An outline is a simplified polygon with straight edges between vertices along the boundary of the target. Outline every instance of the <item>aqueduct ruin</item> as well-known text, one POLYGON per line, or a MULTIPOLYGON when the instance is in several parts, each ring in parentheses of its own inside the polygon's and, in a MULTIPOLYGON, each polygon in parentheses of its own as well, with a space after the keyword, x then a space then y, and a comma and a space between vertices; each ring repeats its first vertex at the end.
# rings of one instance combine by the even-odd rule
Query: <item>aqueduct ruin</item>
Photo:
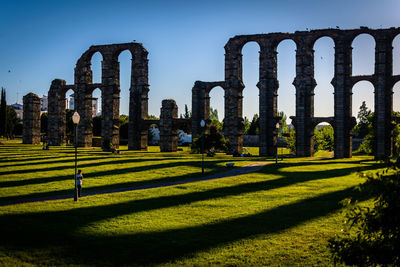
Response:
MULTIPOLYGON (((243 143, 242 92, 244 88, 242 76, 242 47, 249 42, 257 42, 260 47, 259 66, 259 97, 260 155, 267 156, 275 155, 277 138, 276 124, 280 119, 277 115, 277 101, 279 84, 277 78, 277 47, 282 40, 291 39, 296 43, 296 76, 293 83, 296 89, 296 116, 292 117, 292 122, 296 129, 296 152, 298 156, 313 156, 313 127, 322 122, 328 122, 334 127, 334 149, 336 158, 352 157, 352 130, 356 122, 352 114, 352 86, 362 80, 370 81, 375 89, 375 115, 374 119, 375 139, 375 158, 381 158, 391 155, 393 122, 400 119, 393 117, 393 87, 400 79, 400 75, 393 75, 393 40, 400 32, 400 28, 378 29, 361 28, 351 30, 327 29, 286 33, 278 33, 234 36, 225 46, 225 80, 217 82, 196 82, 192 90, 192 132, 194 137, 201 134, 200 121, 206 120, 206 133, 209 127, 210 101, 209 92, 218 85, 225 90, 225 105, 224 134, 231 142, 233 152, 242 153, 243 143), (316 83, 314 76, 314 44, 320 37, 329 37, 334 41, 335 47, 334 77, 331 83, 334 87, 334 117, 314 117, 314 90, 316 83), (359 34, 368 34, 375 39, 375 70, 373 75, 352 76, 352 42, 359 34)), ((120 91, 118 54, 127 49, 132 55, 129 115, 129 130, 128 149, 133 150, 147 150, 148 128, 151 124, 158 124, 162 129, 162 151, 177 151, 177 128, 190 121, 177 118, 177 108, 174 100, 164 100, 161 110, 161 120, 148 120, 148 53, 140 43, 126 43, 121 44, 91 46, 78 60, 75 69, 75 83, 68 86, 64 80, 57 79, 52 82, 49 92, 48 139, 55 145, 65 144, 65 94, 70 88, 74 91, 75 107, 81 117, 78 129, 78 145, 88 147, 92 146, 92 92, 98 87, 102 93, 102 143, 111 142, 114 148, 119 147, 119 105, 120 91), (101 83, 92 83, 91 56, 98 51, 103 57, 101 83)), ((37 123, 26 123, 24 127, 24 133, 37 132, 37 123)), ((26 133, 26 142, 32 142, 33 138, 26 133)), ((36 102, 27 96, 27 103, 36 102)), ((37 118, 26 113, 27 118, 37 118)))
POLYGON ((225 104, 224 135, 229 138, 234 152, 242 153, 243 143, 242 92, 244 88, 242 76, 242 47, 249 42, 257 42, 260 47, 259 66, 259 97, 260 155, 268 156, 275 155, 276 151, 277 134, 275 125, 280 119, 277 115, 277 101, 279 84, 277 78, 277 47, 281 41, 288 39, 293 40, 297 46, 296 53, 296 76, 293 83, 296 89, 296 116, 292 118, 292 122, 296 129, 296 156, 312 156, 314 127, 321 122, 328 122, 334 127, 335 158, 346 158, 352 156, 352 130, 356 122, 352 114, 352 86, 362 80, 370 81, 375 89, 375 147, 376 159, 392 154, 393 104, 393 87, 400 79, 400 75, 392 76, 393 63, 392 44, 393 40, 400 32, 400 28, 378 29, 361 28, 352 30, 328 29, 305 31, 300 31, 293 33, 277 33, 235 36, 229 40, 225 47, 225 80, 218 82, 205 82, 197 81, 192 90, 192 130, 194 136, 200 134, 201 130, 199 124, 202 119, 209 123, 210 103, 209 93, 214 87, 219 86, 225 90, 225 104), (314 117, 314 90, 316 83, 314 76, 314 44, 320 37, 331 37, 335 44, 335 50, 334 77, 331 83, 334 87, 334 117, 314 117), (366 33, 372 36, 375 40, 375 70, 373 75, 352 76, 352 42, 358 35, 366 33))

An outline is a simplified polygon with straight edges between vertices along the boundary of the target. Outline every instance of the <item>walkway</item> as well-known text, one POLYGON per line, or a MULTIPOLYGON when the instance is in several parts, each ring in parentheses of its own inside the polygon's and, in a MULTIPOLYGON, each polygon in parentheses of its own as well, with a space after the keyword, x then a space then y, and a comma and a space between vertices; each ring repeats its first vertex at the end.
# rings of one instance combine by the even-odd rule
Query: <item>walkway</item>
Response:
MULTIPOLYGON (((195 178, 172 182, 161 183, 130 187, 120 188, 115 188, 98 191, 94 191, 85 193, 82 197, 95 195, 115 193, 148 189, 173 186, 196 182, 207 181, 225 178, 237 176, 250 173, 255 172, 259 170, 266 165, 272 162, 256 162, 240 167, 233 167, 230 171, 223 172, 208 176, 195 178)), ((4 206, 16 204, 29 203, 38 202, 59 200, 66 199, 72 199, 73 196, 70 194, 66 194, 62 195, 56 195, 44 197, 36 198, 30 198, 22 199, 11 201, 0 202, 0 206, 4 206)))

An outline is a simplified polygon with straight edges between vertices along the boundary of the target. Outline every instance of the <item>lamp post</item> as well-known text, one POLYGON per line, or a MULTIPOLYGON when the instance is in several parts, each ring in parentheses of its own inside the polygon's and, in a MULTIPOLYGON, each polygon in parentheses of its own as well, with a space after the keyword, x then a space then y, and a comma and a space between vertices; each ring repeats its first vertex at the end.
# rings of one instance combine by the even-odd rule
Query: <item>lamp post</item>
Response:
POLYGON ((75 155, 75 178, 74 197, 74 201, 76 201, 78 200, 77 183, 77 126, 80 120, 80 116, 78 112, 75 111, 72 117, 72 119, 74 126, 74 137, 75 155))
MULTIPOLYGON (((275 160, 276 158, 276 163, 278 163, 278 136, 277 134, 276 147, 276 156, 275 160)), ((279 132, 279 126, 280 126, 279 122, 277 123, 276 124, 276 130, 278 134, 279 132)))
POLYGON ((200 124, 202 131, 202 139, 201 144, 202 160, 202 174, 204 174, 204 133, 205 121, 203 120, 201 120, 200 124))

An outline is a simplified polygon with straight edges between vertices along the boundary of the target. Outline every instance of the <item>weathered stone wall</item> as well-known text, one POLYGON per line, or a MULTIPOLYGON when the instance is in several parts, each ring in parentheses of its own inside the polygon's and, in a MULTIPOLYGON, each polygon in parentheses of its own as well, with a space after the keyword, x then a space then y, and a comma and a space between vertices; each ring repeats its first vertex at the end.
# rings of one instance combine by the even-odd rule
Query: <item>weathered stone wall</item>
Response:
MULTIPOLYGON (((392 154, 392 125, 393 87, 400 77, 392 75, 392 41, 400 32, 400 28, 394 28, 374 30, 364 27, 352 30, 328 29, 296 32, 292 33, 278 33, 236 36, 230 39, 225 46, 225 108, 224 131, 225 136, 230 139, 234 151, 241 153, 242 149, 242 130, 243 126, 242 111, 242 91, 244 87, 242 80, 242 56, 241 51, 244 45, 249 42, 257 42, 260 47, 260 66, 258 87, 260 91, 259 111, 260 119, 260 155, 275 155, 276 137, 275 125, 279 120, 277 113, 277 100, 279 89, 279 84, 277 78, 277 47, 282 40, 291 39, 296 43, 296 76, 293 82, 296 89, 296 116, 292 117, 292 122, 296 129, 296 152, 298 156, 313 156, 313 136, 316 119, 314 119, 314 90, 316 83, 314 76, 314 43, 321 37, 331 37, 335 44, 335 71, 332 83, 335 89, 334 97, 335 101, 334 118, 317 118, 317 120, 330 121, 334 128, 335 140, 335 158, 352 157, 352 129, 355 124, 355 120, 352 116, 352 88, 355 83, 361 80, 368 80, 375 86, 375 113, 376 159, 392 154), (352 40, 362 33, 370 34, 376 41, 375 64, 375 74, 367 76, 352 76, 352 40)), ((196 82, 193 92, 192 105, 194 117, 192 129, 196 126, 197 122, 207 118, 205 94, 196 82)), ((194 136, 200 132, 195 129, 194 136)))
POLYGON ((23 144, 40 144, 40 98, 36 94, 30 93, 23 97, 23 144))

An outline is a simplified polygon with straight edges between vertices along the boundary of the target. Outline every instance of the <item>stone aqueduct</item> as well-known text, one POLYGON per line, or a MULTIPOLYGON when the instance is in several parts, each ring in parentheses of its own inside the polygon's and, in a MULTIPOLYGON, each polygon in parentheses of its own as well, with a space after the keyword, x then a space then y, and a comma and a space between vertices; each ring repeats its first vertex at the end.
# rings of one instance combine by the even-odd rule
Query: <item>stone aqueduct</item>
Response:
MULTIPOLYGON (((209 92, 218 85, 225 90, 225 105, 224 134, 231 142, 233 152, 242 153, 243 143, 242 92, 244 88, 242 77, 242 47, 249 42, 256 42, 260 45, 259 70, 259 81, 257 85, 259 89, 260 143, 260 155, 269 156, 276 154, 275 146, 277 141, 276 123, 281 119, 277 116, 277 101, 279 84, 277 78, 277 47, 282 40, 291 39, 296 43, 296 76, 293 83, 296 89, 296 116, 292 117, 292 122, 296 129, 296 152, 298 156, 311 156, 313 152, 313 129, 319 122, 329 122, 334 128, 335 158, 352 157, 352 129, 356 122, 352 114, 352 86, 359 81, 366 80, 372 83, 375 89, 375 156, 379 159, 392 153, 393 105, 393 87, 400 79, 400 75, 393 76, 393 40, 400 32, 400 28, 394 28, 373 30, 365 27, 352 30, 328 29, 296 32, 292 33, 276 33, 236 36, 230 39, 225 46, 225 80, 217 82, 196 82, 192 90, 192 131, 194 136, 201 134, 200 122, 203 118, 206 122, 206 132, 209 124, 210 102, 209 92), (335 44, 334 77, 332 81, 334 88, 334 117, 314 117, 314 90, 316 83, 314 76, 314 44, 320 37, 331 37, 335 44), (372 76, 352 76, 352 42, 359 34, 370 34, 375 40, 375 71, 372 76)), ((176 151, 176 129, 188 121, 178 119, 175 101, 169 100, 163 103, 161 121, 148 120, 148 53, 140 43, 126 43, 120 44, 92 46, 78 60, 75 70, 75 83, 69 86, 61 79, 54 80, 49 91, 49 103, 48 126, 49 138, 55 146, 65 144, 65 94, 70 89, 74 90, 76 108, 81 117, 78 129, 78 145, 88 147, 92 145, 92 112, 91 107, 93 90, 99 88, 102 93, 102 136, 103 144, 110 141, 115 148, 119 146, 119 130, 118 126, 119 106, 119 68, 118 55, 125 50, 129 50, 132 55, 131 81, 129 111, 129 132, 128 149, 133 150, 147 150, 147 130, 150 124, 156 123, 163 127, 162 136, 164 151, 176 151), (102 80, 100 84, 92 83, 91 58, 96 51, 103 55, 102 68, 102 80)), ((25 129, 23 134, 28 136, 29 129, 25 129)), ((31 138, 32 134, 24 140, 31 138)))

